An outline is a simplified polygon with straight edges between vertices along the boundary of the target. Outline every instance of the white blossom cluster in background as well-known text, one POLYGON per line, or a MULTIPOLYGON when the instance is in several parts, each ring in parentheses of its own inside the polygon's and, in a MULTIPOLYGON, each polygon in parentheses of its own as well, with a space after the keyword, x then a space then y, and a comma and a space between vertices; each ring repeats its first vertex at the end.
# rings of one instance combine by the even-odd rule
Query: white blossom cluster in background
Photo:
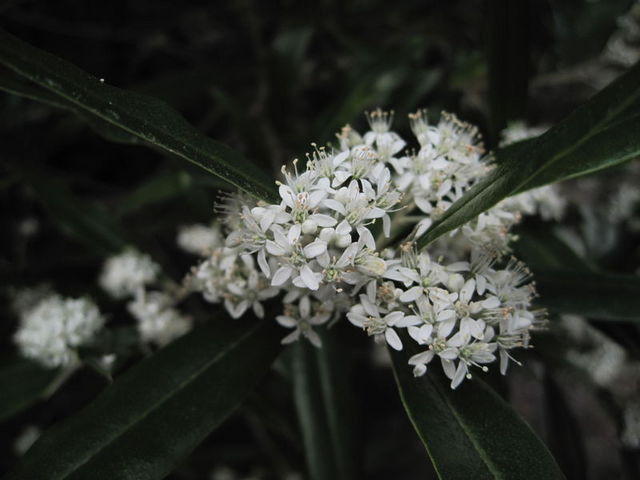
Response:
POLYGON ((585 318, 575 315, 563 315, 560 319, 560 328, 563 336, 570 340, 574 347, 569 349, 564 353, 569 363, 589 376, 595 385, 609 393, 612 399, 620 408, 623 413, 622 422, 621 440, 624 445, 630 448, 640 448, 640 403, 638 399, 640 392, 640 362, 632 359, 620 345, 591 325, 585 318))
MULTIPOLYGON (((212 471, 209 477, 210 480, 260 480, 266 477, 260 468, 255 468, 253 473, 244 475, 226 466, 219 466, 212 471)), ((284 475, 283 480, 302 480, 302 476, 296 472, 291 472, 284 475)))
POLYGON ((40 436, 41 436, 42 432, 38 426, 32 424, 26 426, 20 433, 14 441, 13 446, 13 450, 16 455, 20 456, 24 455, 40 436))
POLYGON ((282 343, 291 343, 302 336, 318 347, 322 344, 316 328, 344 317, 371 336, 397 350, 404 348, 399 332, 404 329, 422 351, 410 359, 415 375, 421 375, 436 357, 456 388, 474 366, 483 368, 499 358, 504 374, 513 348, 528 346, 530 330, 540 323, 543 315, 530 309, 534 290, 525 266, 508 257, 509 229, 525 214, 546 212, 551 218, 561 216, 563 205, 552 189, 543 194, 527 193, 505 200, 470 223, 441 238, 425 252, 418 253, 413 242, 404 240, 413 227, 417 236, 490 170, 476 129, 445 113, 437 124, 429 124, 425 110, 410 116, 411 128, 418 141, 418 151, 407 149, 405 140, 390 129, 393 115, 377 110, 367 115, 371 129, 362 136, 347 125, 338 135, 338 145, 332 148, 315 147, 303 170, 295 160, 292 169, 283 169, 283 182, 279 182, 280 204, 269 204, 241 196, 231 196, 220 207, 223 223, 209 227, 195 226, 182 229, 177 240, 185 250, 205 257, 186 279, 188 288, 201 292, 207 301, 223 304, 234 319, 251 310, 257 317, 264 317, 264 302, 282 293, 282 308, 275 320, 289 330, 282 343))
POLYGON ((89 344, 106 321, 95 304, 87 298, 65 298, 42 289, 21 291, 16 297, 13 305, 19 316, 19 327, 14 336, 14 340, 20 351, 25 357, 34 359, 43 365, 51 368, 72 366, 78 362, 77 348, 89 344), (27 299, 32 299, 32 303, 27 303, 27 299))
POLYGON ((147 255, 141 254, 132 249, 129 249, 117 255, 108 258, 105 262, 99 281, 100 286, 110 295, 116 299, 123 299, 135 294, 140 289, 156 280, 160 272, 159 266, 147 255))
MULTIPOLYGON (((508 205, 513 211, 517 211, 527 215, 539 214, 542 219, 547 220, 560 220, 564 214, 567 204, 564 193, 560 191, 558 185, 547 185, 517 195, 503 200, 500 205, 508 205)), ((545 126, 530 126, 520 120, 509 124, 501 133, 501 147, 524 140, 541 135, 549 128, 545 126)))
MULTIPOLYGON (((614 248, 619 227, 624 224, 632 231, 640 231, 640 222, 636 214, 640 203, 640 193, 637 188, 640 183, 640 166, 630 163, 608 177, 603 176, 582 178, 571 181, 565 186, 551 186, 562 193, 563 202, 571 203, 578 207, 584 222, 580 232, 565 228, 558 232, 574 250, 583 256, 587 256, 587 250, 595 244, 603 251, 614 248)), ((631 448, 640 448, 640 404, 637 399, 640 387, 640 364, 630 359, 624 348, 590 325, 585 318, 574 315, 563 315, 560 319, 560 327, 563 336, 571 340, 578 347, 566 350, 566 358, 569 363, 585 372, 598 387, 607 391, 623 411, 621 440, 624 445, 631 448)), ((531 127, 517 121, 503 132, 504 143, 510 143, 542 134, 545 128, 531 127)), ((635 32, 635 40, 640 39, 640 23, 632 23, 640 18, 640 2, 637 2, 631 13, 624 17, 622 24, 630 28, 625 32, 620 32, 619 41, 623 33, 628 34, 635 32)), ((530 192, 537 195, 541 188, 530 192)))
POLYGON ((624 67, 629 67, 636 63, 640 58, 640 1, 636 0, 626 14, 618 18, 618 27, 609 39, 603 53, 603 57, 608 60, 618 64, 624 67))
POLYGON ((99 279, 100 286, 116 299, 130 299, 127 305, 128 310, 137 321, 137 326, 142 342, 164 346, 176 338, 186 333, 191 329, 192 323, 190 318, 182 314, 174 305, 180 300, 175 295, 164 290, 148 290, 149 286, 157 283, 161 271, 160 267, 147 255, 130 249, 107 259, 99 279))

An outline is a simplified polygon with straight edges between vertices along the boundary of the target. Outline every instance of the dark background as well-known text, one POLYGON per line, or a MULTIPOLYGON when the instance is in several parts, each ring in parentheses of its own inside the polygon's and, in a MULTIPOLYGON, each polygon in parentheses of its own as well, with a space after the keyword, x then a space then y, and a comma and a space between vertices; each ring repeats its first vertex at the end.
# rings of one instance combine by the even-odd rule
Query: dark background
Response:
MULTIPOLYGON (((507 120, 526 119, 532 124, 553 124, 601 87, 611 73, 591 74, 620 16, 631 6, 630 0, 586 1, 319 1, 315 2, 239 0, 226 2, 153 0, 40 2, 15 0, 0 2, 0 25, 14 35, 71 62, 112 85, 152 95, 166 101, 206 134, 239 150, 256 163, 273 172, 310 149, 309 142, 326 143, 347 122, 364 131, 366 125, 362 111, 379 107, 396 110, 396 129, 408 137, 407 113, 425 107, 435 114, 444 109, 480 126, 488 148, 494 147, 507 120)), ((177 251, 175 237, 177 225, 210 221, 220 184, 205 173, 146 148, 109 143, 74 116, 31 101, 0 93, 0 275, 5 289, 47 282, 64 295, 93 294, 119 322, 127 314, 97 290, 95 279, 108 246, 90 236, 91 228, 83 229, 93 216, 153 256, 178 281, 194 260, 177 251)), ((513 370, 508 380, 496 379, 496 384, 546 441, 570 478, 639 478, 637 452, 622 448, 617 439, 618 412, 610 416, 592 387, 570 384, 561 376, 552 376, 534 352, 524 368, 513 370)), ((214 466, 228 465, 245 474, 256 468, 272 479, 285 469, 304 471, 304 459, 287 381, 274 373, 245 407, 192 454, 170 479, 205 479, 214 466)), ((429 478, 431 466, 403 411, 387 366, 371 367, 370 344, 345 328, 344 337, 356 362, 353 387, 359 413, 363 479, 429 478)), ((15 438, 29 423, 44 428, 78 410, 106 385, 104 378, 84 368, 50 399, 0 426, 0 472, 17 461, 12 449, 15 438)), ((9 352, 16 320, 3 296, 0 323, 0 352, 9 352)), ((615 267, 629 268, 622 259, 613 259, 615 267)))

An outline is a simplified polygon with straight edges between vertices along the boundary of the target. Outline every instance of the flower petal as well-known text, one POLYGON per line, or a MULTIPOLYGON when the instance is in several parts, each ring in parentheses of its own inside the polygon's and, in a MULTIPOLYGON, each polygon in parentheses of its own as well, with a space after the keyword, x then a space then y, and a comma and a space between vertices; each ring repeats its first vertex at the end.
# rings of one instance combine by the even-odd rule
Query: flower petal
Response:
POLYGON ((265 277, 269 278, 270 276, 270 268, 266 259, 266 254, 264 249, 261 249, 258 254, 257 258, 258 264, 265 277))
POLYGON ((387 328, 385 331, 385 338, 388 344, 394 349, 398 351, 402 350, 402 343, 398 335, 393 328, 387 328))
POLYGON ((317 223, 318 226, 323 227, 332 227, 336 225, 338 221, 334 218, 328 215, 324 214, 313 214, 311 217, 312 220, 317 223))
POLYGON ((282 326, 288 328, 293 328, 297 326, 297 320, 289 316, 281 315, 277 315, 276 318, 277 323, 282 326))
POLYGON ((310 329, 309 330, 305 330, 304 335, 314 347, 319 348, 321 348, 322 344, 321 340, 319 336, 314 330, 310 329))
POLYGON ((400 301, 406 303, 414 301, 418 299, 422 295, 424 291, 423 287, 419 286, 415 286, 402 293, 399 297, 400 301))
POLYGON ((271 284, 274 286, 279 286, 285 283, 291 276, 293 272, 292 267, 286 265, 281 267, 274 273, 271 284))
POLYGON ((408 363, 410 365, 427 364, 434 358, 434 353, 432 349, 416 354, 409 358, 408 363))
POLYGON ((465 377, 468 371, 468 367, 464 362, 460 362, 453 377, 451 384, 451 389, 455 389, 461 384, 465 377))
POLYGON ((318 290, 319 286, 319 274, 314 273, 308 265, 304 265, 300 270, 300 276, 305 285, 311 290, 318 290))
POLYGON ((268 252, 272 255, 277 256, 282 256, 286 254, 286 250, 276 243, 270 240, 266 240, 266 248, 268 252))
POLYGON ((306 258, 311 259, 323 254, 327 251, 327 243, 321 240, 317 240, 304 247, 303 251, 306 258))

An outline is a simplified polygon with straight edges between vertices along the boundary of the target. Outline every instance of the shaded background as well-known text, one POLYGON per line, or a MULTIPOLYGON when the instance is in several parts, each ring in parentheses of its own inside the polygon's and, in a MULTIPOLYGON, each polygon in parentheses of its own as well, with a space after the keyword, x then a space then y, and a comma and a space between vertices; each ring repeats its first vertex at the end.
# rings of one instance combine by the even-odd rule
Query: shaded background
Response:
MULTIPOLYGON (((243 152, 252 161, 273 172, 310 149, 310 142, 327 143, 345 122, 361 130, 367 127, 362 112, 379 106, 396 111, 396 130, 409 137, 407 114, 420 108, 451 111, 480 127, 489 148, 497 146, 500 131, 510 120, 524 119, 533 124, 554 124, 625 68, 602 60, 603 51, 631 0, 567 1, 317 1, 313 5, 292 1, 72 1, 40 2, 15 0, 0 2, 0 22, 7 31, 74 64, 113 85, 153 95, 166 101, 206 134, 243 152)), ((0 93, 0 232, 0 275, 4 286, 13 288, 47 282, 66 295, 90 294, 112 310, 112 321, 125 323, 127 313, 98 290, 95 280, 110 241, 94 234, 96 223, 150 253, 178 281, 193 261, 175 247, 177 226, 210 221, 221 184, 204 172, 145 148, 109 143, 75 117, 31 101, 0 93)), ((527 352, 525 366, 494 382, 549 445, 569 479, 640 478, 637 450, 620 444, 621 413, 607 394, 550 362, 543 353, 527 352)), ((208 439, 170 478, 205 479, 215 467, 228 466, 243 474, 259 470, 264 478, 282 478, 283 472, 304 472, 304 458, 286 372, 275 372, 235 417, 208 439)), ((368 340, 346 328, 343 336, 353 365, 352 397, 359 421, 353 435, 359 445, 364 479, 435 478, 423 449, 404 414, 384 356, 376 363, 368 340)), ((14 442, 28 424, 44 428, 78 410, 104 388, 106 381, 90 369, 83 369, 47 401, 0 425, 0 472, 16 462, 14 442)), ((636 236, 629 234, 603 252, 588 252, 605 267, 632 273, 638 265, 636 236)), ((638 329, 609 323, 595 326, 606 336, 623 345, 632 359, 638 360, 638 329)), ((0 308, 0 352, 9 352, 16 319, 4 301, 0 308)), ((134 351, 120 367, 121 371, 143 354, 134 351)), ((522 228, 541 228, 534 220, 522 228)), ((583 221, 574 212, 567 221, 583 221)))

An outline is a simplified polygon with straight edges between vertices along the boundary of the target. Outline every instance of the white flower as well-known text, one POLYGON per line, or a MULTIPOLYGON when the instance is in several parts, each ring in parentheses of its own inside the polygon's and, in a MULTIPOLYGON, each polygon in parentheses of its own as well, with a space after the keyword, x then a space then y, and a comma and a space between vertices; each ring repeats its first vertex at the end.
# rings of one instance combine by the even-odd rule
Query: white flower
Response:
MULTIPOLYGON (((213 251, 210 257, 195 268, 192 276, 187 279, 189 288, 202 292, 206 300, 213 303, 223 302, 227 310, 233 318, 240 318, 250 307, 259 318, 264 317, 264 309, 261 303, 278 294, 279 288, 271 287, 269 281, 262 272, 256 269, 253 256, 246 254, 239 255, 236 250, 227 248, 220 248, 213 251)), ((261 255, 257 254, 259 263, 261 255)), ((269 266, 265 267, 270 270, 269 266)))
POLYGON ((14 440, 13 449, 16 454, 20 456, 26 453, 29 449, 41 435, 42 433, 41 429, 35 425, 27 425, 21 432, 18 437, 14 440))
POLYGON ((112 297, 121 299, 135 294, 137 290, 155 281, 161 269, 148 255, 139 253, 134 250, 127 250, 119 254, 111 257, 106 260, 101 274, 99 280, 100 286, 109 293, 112 297))
POLYGON ((350 321, 359 326, 367 325, 379 335, 384 329, 385 320, 398 316, 391 322, 394 328, 406 328, 409 335, 419 345, 428 346, 427 350, 411 357, 409 363, 414 369, 414 376, 425 374, 428 364, 438 356, 444 372, 451 380, 451 385, 454 389, 466 378, 470 378, 470 367, 486 369, 485 364, 496 361, 496 350, 500 353, 502 373, 506 370, 506 363, 511 357, 507 351, 528 345, 529 330, 539 322, 538 314, 530 309, 533 288, 528 283, 529 273, 518 261, 510 260, 505 268, 496 270, 492 265, 497 261, 488 252, 473 252, 468 261, 458 261, 445 266, 433 261, 428 254, 407 251, 400 263, 393 264, 384 276, 405 287, 385 286, 383 290, 367 288, 367 295, 359 295, 360 303, 351 308, 348 315, 350 321))
POLYGON ((548 128, 547 126, 542 126, 532 127, 521 121, 515 121, 509 123, 505 129, 500 132, 501 141, 500 142, 500 146, 505 146, 527 139, 539 136, 545 132, 548 128))
POLYGON ((233 281, 228 282, 226 285, 228 292, 225 299, 225 306, 230 314, 233 318, 239 318, 251 307, 255 315, 259 318, 263 318, 265 314, 262 302, 273 297, 278 294, 278 289, 268 287, 266 280, 263 275, 254 268, 252 264, 248 264, 246 276, 235 276, 233 281))
POLYGON ((328 244, 326 245, 334 246, 338 248, 347 248, 351 243, 351 233, 352 229, 350 224, 345 220, 344 220, 334 228, 323 228, 320 233, 319 238, 328 244))
POLYGON ((338 213, 345 218, 351 226, 356 227, 368 220, 384 217, 386 211, 381 208, 376 206, 372 201, 360 188, 360 184, 356 181, 352 180, 347 187, 342 187, 330 198, 323 201, 323 206, 338 213))
POLYGON ((278 324, 293 330, 282 341, 287 344, 303 336, 318 346, 320 337, 313 328, 346 316, 350 322, 396 350, 403 348, 398 329, 406 329, 411 340, 428 349, 410 360, 416 375, 422 375, 435 356, 455 389, 476 368, 485 369, 499 354, 503 373, 512 348, 528 346, 530 330, 540 323, 541 315, 530 308, 533 291, 527 271, 516 262, 501 263, 511 237, 508 230, 526 214, 545 211, 557 213, 559 202, 545 201, 546 191, 535 191, 506 200, 427 247, 429 252, 416 253, 412 241, 427 230, 446 210, 491 171, 477 129, 444 112, 436 124, 428 123, 425 110, 410 116, 411 126, 419 145, 419 152, 405 151, 405 141, 391 129, 393 114, 377 110, 367 116, 371 129, 361 136, 347 125, 338 136, 339 147, 327 149, 314 145, 303 172, 294 159, 292 172, 283 168, 283 181, 278 183, 280 202, 272 205, 240 196, 229 198, 221 209, 227 214, 222 220, 226 248, 213 248, 209 257, 196 268, 187 282, 191 288, 202 291, 207 301, 223 303, 232 317, 239 317, 252 308, 258 317, 263 315, 262 301, 281 293, 285 312, 277 317, 278 324), (405 234, 414 226, 410 240, 401 241, 405 234))
POLYGON ((300 240, 301 230, 300 225, 293 225, 285 236, 284 231, 277 229, 273 230, 274 240, 268 240, 266 244, 266 251, 276 257, 280 257, 283 264, 272 276, 271 285, 276 286, 282 285, 291 278, 296 286, 301 287, 305 286, 311 290, 318 290, 322 277, 320 273, 312 271, 309 265, 310 260, 323 254, 327 249, 327 243, 319 239, 312 242, 303 247, 300 240))
POLYGON ((223 239, 219 225, 209 226, 196 224, 194 225, 184 226, 180 228, 177 238, 177 243, 180 248, 189 253, 205 256, 214 249, 223 245, 223 239))
POLYGON ((390 346, 396 350, 402 350, 402 343, 397 333, 393 328, 401 322, 404 318, 404 313, 399 311, 392 312, 382 316, 377 306, 368 299, 367 295, 360 295, 360 304, 353 306, 347 315, 348 320, 354 325, 365 330, 369 336, 375 336, 378 341, 384 340, 390 346))
POLYGON ((190 318, 184 316, 173 307, 174 300, 167 294, 163 292, 140 292, 133 301, 128 304, 128 310, 135 317, 138 322, 138 330, 142 341, 146 343, 154 343, 162 347, 191 330, 192 326, 192 322, 190 318))
POLYGON ((364 141, 366 145, 376 145, 378 152, 385 158, 389 158, 402 150, 406 144, 398 134, 390 131, 394 116, 393 112, 385 112, 378 108, 374 112, 367 113, 367 117, 371 130, 365 134, 364 141))
POLYGON ((36 360, 47 367, 67 366, 78 362, 76 348, 89 343, 103 326, 105 321, 95 304, 86 298, 74 299, 52 295, 40 301, 34 308, 28 310, 20 319, 20 326, 14 337, 15 341, 23 355, 36 360))
POLYGON ((359 282, 363 276, 354 271, 354 261, 359 249, 358 243, 352 243, 344 250, 338 259, 330 257, 329 253, 325 251, 322 255, 318 256, 317 261, 322 268, 323 280, 328 283, 335 283, 344 282, 353 285, 359 282))
MULTIPOLYGON (((506 199, 501 202, 498 206, 524 214, 531 215, 538 213, 545 220, 560 220, 564 214, 566 206, 566 201, 560 196, 558 187, 552 185, 548 185, 527 191, 506 199)), ((531 127, 522 122, 511 122, 501 133, 501 141, 500 146, 504 146, 541 135, 549 128, 546 126, 531 127)))
POLYGON ((313 327, 326 323, 330 318, 333 311, 333 306, 332 302, 328 301, 322 303, 314 302, 313 306, 309 296, 303 296, 300 300, 297 308, 291 304, 286 306, 284 315, 280 315, 276 317, 276 321, 283 327, 293 329, 293 331, 282 339, 282 344, 288 344, 298 340, 301 335, 308 339, 310 343, 319 348, 322 343, 320 337, 313 329, 313 327))

